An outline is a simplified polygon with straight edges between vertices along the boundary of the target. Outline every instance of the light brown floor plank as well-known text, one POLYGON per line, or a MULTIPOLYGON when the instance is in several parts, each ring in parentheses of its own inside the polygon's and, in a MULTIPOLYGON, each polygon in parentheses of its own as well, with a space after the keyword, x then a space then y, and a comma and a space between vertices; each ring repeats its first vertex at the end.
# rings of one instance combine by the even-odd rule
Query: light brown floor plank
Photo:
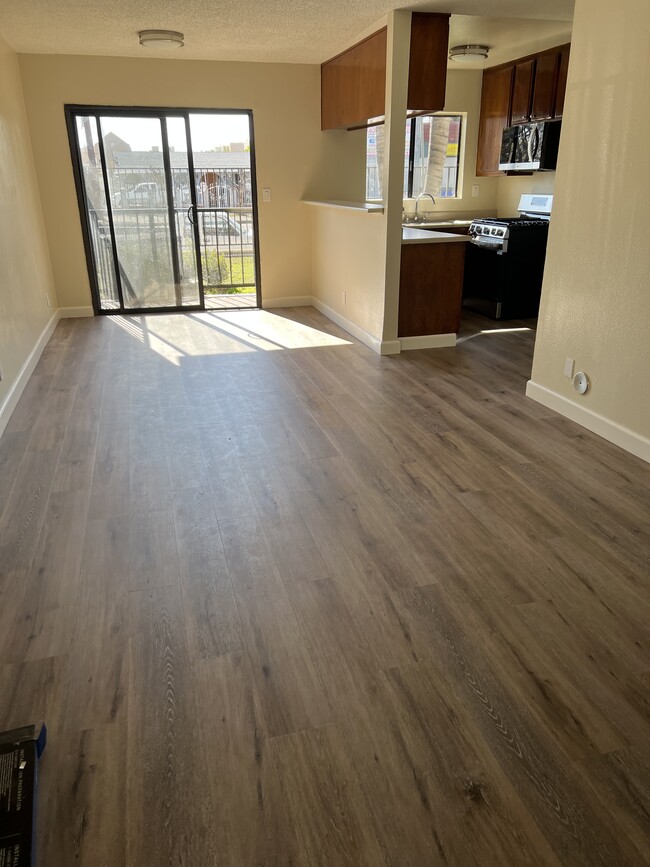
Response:
POLYGON ((46 719, 51 739, 41 765, 37 867, 288 867, 352 865, 430 867, 640 867, 648 862, 650 698, 650 467, 524 396, 534 342, 533 322, 512 323, 528 330, 491 334, 495 324, 470 314, 456 349, 422 350, 382 359, 310 307, 270 312, 114 317, 60 321, 0 441, 0 729, 46 719))

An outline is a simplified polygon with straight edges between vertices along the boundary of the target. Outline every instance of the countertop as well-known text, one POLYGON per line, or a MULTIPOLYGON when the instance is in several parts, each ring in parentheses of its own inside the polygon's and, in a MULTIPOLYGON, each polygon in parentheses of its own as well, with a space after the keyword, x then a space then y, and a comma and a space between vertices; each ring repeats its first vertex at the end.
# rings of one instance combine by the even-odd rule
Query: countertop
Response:
POLYGON ((457 235, 449 232, 439 232, 425 229, 409 228, 403 227, 402 234, 402 244, 451 243, 465 243, 469 241, 469 236, 460 234, 457 235))
POLYGON ((402 224, 404 228, 412 228, 427 227, 431 228, 442 227, 457 227, 461 228, 470 226, 474 219, 450 219, 448 220, 432 220, 404 223, 402 224))
POLYGON ((308 205, 322 207, 350 210, 372 214, 373 213, 384 214, 384 206, 382 202, 355 202, 336 200, 302 200, 303 203, 308 205))

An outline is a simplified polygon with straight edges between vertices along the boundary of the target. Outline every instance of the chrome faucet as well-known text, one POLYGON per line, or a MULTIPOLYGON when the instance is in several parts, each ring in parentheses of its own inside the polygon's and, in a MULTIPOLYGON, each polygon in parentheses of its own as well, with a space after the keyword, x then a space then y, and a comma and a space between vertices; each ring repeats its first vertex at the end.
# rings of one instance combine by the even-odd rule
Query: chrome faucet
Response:
POLYGON ((419 219, 418 212, 418 204, 420 199, 424 197, 429 197, 435 206, 435 199, 432 194, 424 192, 416 197, 415 210, 415 217, 416 223, 419 219))

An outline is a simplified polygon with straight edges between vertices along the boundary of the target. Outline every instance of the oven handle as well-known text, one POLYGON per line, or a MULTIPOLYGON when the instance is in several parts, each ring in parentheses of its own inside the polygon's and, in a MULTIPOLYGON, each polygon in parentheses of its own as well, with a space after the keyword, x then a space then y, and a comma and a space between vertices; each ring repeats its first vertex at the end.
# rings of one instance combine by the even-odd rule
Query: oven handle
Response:
POLYGON ((503 248, 503 241, 495 239, 494 241, 484 239, 480 236, 472 236, 469 242, 483 249, 495 250, 499 255, 506 251, 503 248))

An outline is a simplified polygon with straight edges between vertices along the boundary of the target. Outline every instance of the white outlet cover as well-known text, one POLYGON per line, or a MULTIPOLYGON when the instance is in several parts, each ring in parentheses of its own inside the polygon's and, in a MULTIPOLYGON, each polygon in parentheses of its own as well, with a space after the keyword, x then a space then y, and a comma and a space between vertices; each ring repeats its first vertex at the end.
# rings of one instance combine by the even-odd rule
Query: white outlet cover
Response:
POLYGON ((564 370, 564 375, 568 378, 573 378, 574 372, 575 363, 574 359, 570 358, 571 357, 566 357, 565 361, 564 370))
POLYGON ((585 372, 579 371, 581 372, 576 373, 573 379, 573 384, 574 388, 579 394, 584 395, 588 391, 590 383, 588 377, 585 372))

